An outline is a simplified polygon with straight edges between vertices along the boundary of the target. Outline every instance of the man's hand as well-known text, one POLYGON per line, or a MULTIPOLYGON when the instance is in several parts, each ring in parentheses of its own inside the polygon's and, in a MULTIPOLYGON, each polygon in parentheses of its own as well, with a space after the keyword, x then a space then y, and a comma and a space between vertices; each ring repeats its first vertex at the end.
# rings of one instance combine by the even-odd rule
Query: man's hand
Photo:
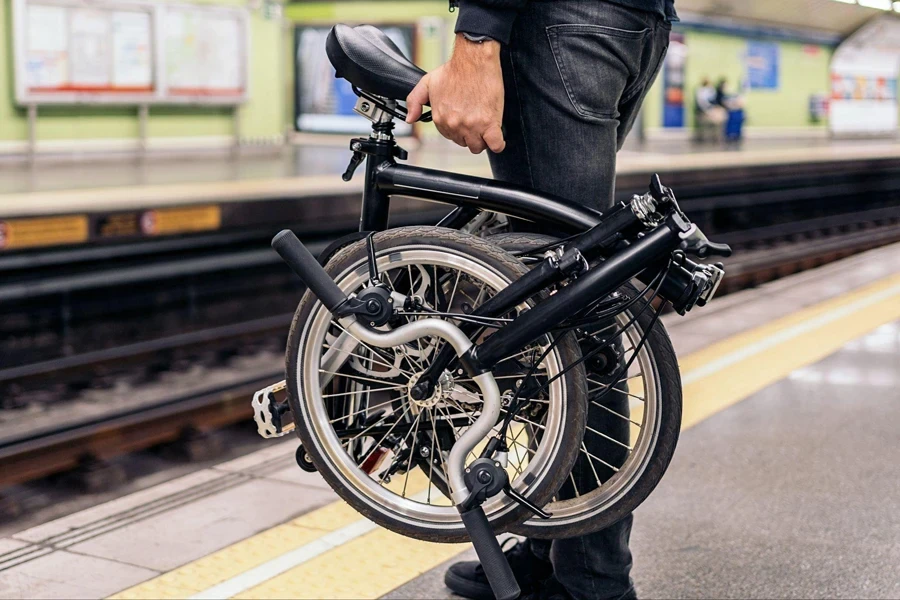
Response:
POLYGON ((486 147, 496 153, 503 152, 505 144, 501 128, 504 105, 504 90, 500 60, 500 44, 494 40, 481 43, 470 42, 458 33, 453 55, 450 61, 426 75, 407 98, 408 117, 406 122, 413 123, 422 115, 423 105, 430 104, 435 125, 442 135, 476 154, 481 153, 486 147))

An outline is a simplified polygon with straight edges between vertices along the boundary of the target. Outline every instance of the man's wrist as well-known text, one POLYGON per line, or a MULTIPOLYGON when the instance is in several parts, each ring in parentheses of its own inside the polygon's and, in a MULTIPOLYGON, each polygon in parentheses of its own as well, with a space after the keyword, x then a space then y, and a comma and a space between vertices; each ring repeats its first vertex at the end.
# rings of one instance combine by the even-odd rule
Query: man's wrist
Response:
POLYGON ((466 57, 479 58, 488 58, 499 57, 501 48, 501 44, 492 38, 485 36, 484 41, 474 41, 467 38, 465 33, 460 32, 456 34, 456 42, 453 55, 455 57, 462 55, 466 57))

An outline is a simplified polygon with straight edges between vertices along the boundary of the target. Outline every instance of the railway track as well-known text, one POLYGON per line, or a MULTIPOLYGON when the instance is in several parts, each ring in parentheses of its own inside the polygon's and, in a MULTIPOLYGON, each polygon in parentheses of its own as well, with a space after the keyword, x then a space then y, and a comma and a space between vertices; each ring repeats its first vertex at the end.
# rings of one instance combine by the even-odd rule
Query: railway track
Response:
MULTIPOLYGON (((0 298, 5 318, 0 333, 0 423, 4 414, 27 414, 29 408, 49 406, 62 416, 38 427, 0 430, 0 489, 75 468, 89 458, 102 460, 174 441, 190 431, 206 432, 252 418, 248 402, 254 391, 284 376, 278 359, 242 372, 224 384, 214 375, 188 392, 175 390, 156 399, 81 416, 65 414, 69 399, 87 389, 113 387, 121 380, 158 385, 170 372, 181 373, 197 363, 229 365, 234 358, 264 351, 273 355, 283 348, 292 309, 299 296, 299 286, 271 252, 260 249, 272 231, 255 231, 167 241, 139 247, 103 247, 0 258, 0 298), (197 316, 213 314, 209 322, 197 316)), ((727 274, 720 293, 730 293, 900 240, 900 163, 875 161, 868 165, 786 166, 767 170, 725 169, 704 174, 676 173, 663 176, 678 192, 683 207, 715 240, 730 243, 737 251, 726 263, 727 274)), ((621 199, 647 185, 643 175, 620 179, 621 199)))
MULTIPOLYGON (((252 418, 248 400, 255 391, 283 377, 283 372, 279 365, 270 369, 248 374, 239 381, 225 385, 211 384, 200 391, 174 395, 158 402, 112 412, 99 417, 65 422, 40 430, 0 440, 0 488, 36 479, 77 467, 88 457, 102 460, 177 440, 187 431, 209 431, 252 418)), ((811 268, 873 248, 900 241, 900 227, 894 224, 793 242, 737 253, 727 264, 728 275, 723 283, 723 292, 729 293, 811 268)), ((253 336, 285 336, 291 315, 280 315, 246 323, 176 336, 104 351, 0 371, 0 381, 21 378, 46 378, 52 374, 99 366, 110 363, 133 362, 162 351, 236 343, 253 336)))

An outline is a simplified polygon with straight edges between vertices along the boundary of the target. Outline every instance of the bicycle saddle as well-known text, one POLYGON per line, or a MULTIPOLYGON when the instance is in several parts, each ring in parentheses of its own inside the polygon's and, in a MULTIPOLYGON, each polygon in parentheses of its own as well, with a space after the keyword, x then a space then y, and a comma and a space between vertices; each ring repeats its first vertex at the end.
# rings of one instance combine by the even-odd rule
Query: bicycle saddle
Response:
POLYGON ((395 100, 405 100, 426 72, 410 61, 385 33, 371 25, 363 25, 352 27, 342 24, 336 24, 329 34, 326 43, 326 53, 338 76, 345 79, 358 88, 369 93, 395 100))

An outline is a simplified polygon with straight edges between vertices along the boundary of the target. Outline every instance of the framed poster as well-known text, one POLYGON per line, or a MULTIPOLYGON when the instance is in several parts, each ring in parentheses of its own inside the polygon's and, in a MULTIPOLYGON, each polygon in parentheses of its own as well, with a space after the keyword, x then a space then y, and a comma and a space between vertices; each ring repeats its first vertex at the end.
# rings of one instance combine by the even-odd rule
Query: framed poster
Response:
POLYGON ((778 44, 770 42, 749 41, 747 45, 745 61, 747 73, 747 79, 750 89, 760 89, 775 90, 779 88, 780 64, 780 48, 778 44))
POLYGON ((148 0, 13 0, 13 23, 16 87, 16 101, 22 105, 90 103, 141 104, 182 104, 186 103, 236 105, 247 100, 249 81, 249 15, 245 9, 215 6, 167 4, 148 0))
MULTIPOLYGON (((297 131, 311 132, 364 134, 370 131, 371 123, 353 111, 357 98, 349 82, 336 77, 325 50, 325 43, 332 26, 298 26, 295 30, 295 115, 294 124, 297 131)), ((403 52, 415 62, 414 50, 415 28, 413 25, 382 26, 381 28, 403 52)), ((409 135, 412 131, 412 126, 396 120, 396 135, 409 135)))
POLYGON ((201 8, 177 7, 166 11, 165 24, 165 44, 166 51, 165 68, 168 93, 172 96, 191 96, 242 97, 246 86, 239 52, 234 51, 236 45, 243 46, 245 41, 240 22, 229 14, 211 14, 201 8))

